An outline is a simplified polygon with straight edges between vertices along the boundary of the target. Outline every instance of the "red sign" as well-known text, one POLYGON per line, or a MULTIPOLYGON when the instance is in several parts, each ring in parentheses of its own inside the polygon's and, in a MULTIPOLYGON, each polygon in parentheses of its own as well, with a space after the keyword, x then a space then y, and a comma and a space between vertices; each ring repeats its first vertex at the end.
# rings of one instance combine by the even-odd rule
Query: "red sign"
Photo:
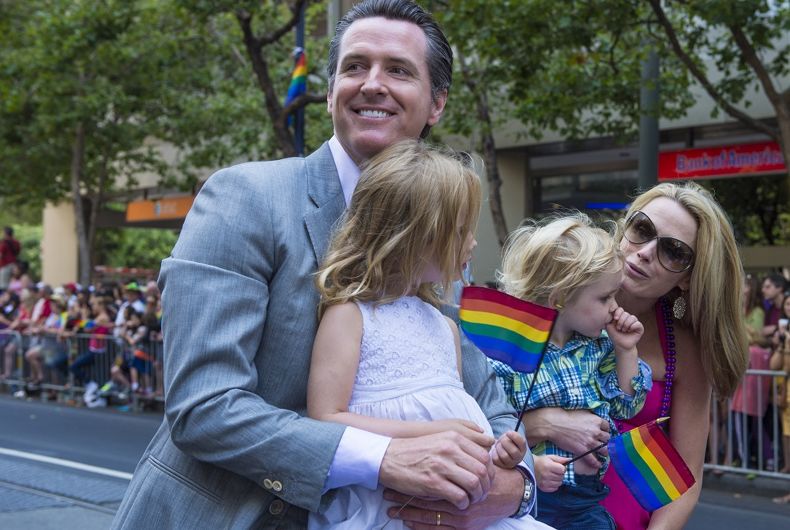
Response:
POLYGON ((773 142, 764 142, 751 144, 709 147, 666 152, 659 153, 658 181, 663 181, 679 179, 693 179, 745 175, 760 175, 787 172, 782 153, 777 143, 773 142))

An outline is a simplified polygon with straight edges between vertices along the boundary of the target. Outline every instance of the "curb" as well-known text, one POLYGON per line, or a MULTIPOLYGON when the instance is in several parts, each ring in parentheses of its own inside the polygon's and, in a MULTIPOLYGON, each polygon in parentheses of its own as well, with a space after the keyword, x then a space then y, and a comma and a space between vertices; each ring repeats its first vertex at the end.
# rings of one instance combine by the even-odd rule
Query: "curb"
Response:
POLYGON ((703 477, 703 490, 709 489, 718 491, 754 495, 762 497, 771 498, 786 495, 790 490, 790 476, 786 479, 742 474, 738 473, 731 473, 715 474, 711 471, 705 470, 703 477))

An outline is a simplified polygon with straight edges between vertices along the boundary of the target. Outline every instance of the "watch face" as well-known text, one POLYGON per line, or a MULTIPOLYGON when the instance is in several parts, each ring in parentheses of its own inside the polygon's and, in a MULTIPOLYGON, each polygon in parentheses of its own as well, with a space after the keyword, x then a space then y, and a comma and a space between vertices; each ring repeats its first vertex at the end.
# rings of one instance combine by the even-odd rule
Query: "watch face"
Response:
POLYGON ((526 501, 530 500, 532 496, 533 490, 533 486, 532 481, 525 477, 525 487, 523 496, 523 500, 526 501))

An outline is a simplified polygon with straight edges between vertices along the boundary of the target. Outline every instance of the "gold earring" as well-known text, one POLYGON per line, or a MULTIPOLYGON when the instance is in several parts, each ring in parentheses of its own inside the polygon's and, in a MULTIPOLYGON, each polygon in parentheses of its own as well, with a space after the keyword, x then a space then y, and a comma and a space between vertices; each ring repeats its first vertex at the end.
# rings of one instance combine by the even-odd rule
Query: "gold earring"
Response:
POLYGON ((674 301, 672 308, 673 313, 674 317, 678 320, 682 319, 686 312, 687 304, 682 292, 674 301))

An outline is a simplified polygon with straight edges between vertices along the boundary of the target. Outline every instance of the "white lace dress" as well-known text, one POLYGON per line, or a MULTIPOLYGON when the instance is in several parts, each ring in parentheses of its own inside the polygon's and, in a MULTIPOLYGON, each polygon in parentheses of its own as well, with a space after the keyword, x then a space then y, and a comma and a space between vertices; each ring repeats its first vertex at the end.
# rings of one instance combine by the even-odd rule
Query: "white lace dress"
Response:
MULTIPOLYGON (((384 418, 406 420, 435 420, 461 418, 475 422, 491 435, 491 428, 484 414, 475 400, 465 392, 459 377, 453 336, 446 320, 438 310, 417 297, 403 297, 384 305, 357 303, 363 317, 363 330, 360 352, 360 360, 348 411, 363 415, 384 418)), ((340 489, 335 499, 324 513, 310 514, 309 529, 379 529, 390 521, 385 530, 405 529, 400 520, 390 520, 385 511, 394 504, 383 500, 381 487, 373 491, 357 485, 340 489)), ((545 529, 550 528, 527 516, 520 519, 505 519, 490 527, 497 529, 545 529)))

